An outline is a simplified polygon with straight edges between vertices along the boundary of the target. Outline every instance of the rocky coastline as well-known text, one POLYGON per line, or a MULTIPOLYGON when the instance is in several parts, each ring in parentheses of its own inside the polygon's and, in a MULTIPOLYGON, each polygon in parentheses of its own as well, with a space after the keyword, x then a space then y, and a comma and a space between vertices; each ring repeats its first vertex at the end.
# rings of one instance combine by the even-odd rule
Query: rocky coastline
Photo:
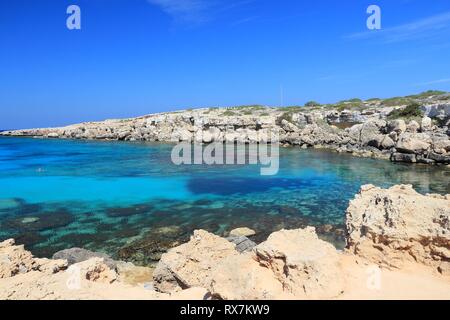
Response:
POLYGON ((331 105, 310 104, 302 107, 289 107, 279 108, 260 106, 243 106, 239 107, 196 109, 149 115, 136 118, 83 123, 57 128, 30 129, 0 132, 0 136, 19 136, 66 139, 79 139, 125 141, 141 141, 177 143, 182 141, 200 143, 261 143, 274 140, 272 135, 275 131, 278 137, 276 141, 285 146, 297 146, 303 148, 326 148, 342 153, 349 153, 355 156, 381 158, 397 162, 432 164, 450 164, 450 97, 448 93, 426 92, 416 96, 386 99, 372 99, 365 101, 354 99, 331 105))
POLYGON ((188 242, 180 245, 163 254, 155 270, 113 260, 107 256, 78 248, 58 252, 52 259, 38 259, 11 239, 0 242, 0 299, 255 299, 403 299, 407 298, 450 299, 450 195, 419 194, 409 185, 400 185, 385 189, 366 184, 350 203, 346 212, 346 248, 342 251, 318 237, 313 227, 273 232, 263 243, 256 244, 247 239, 253 235, 252 229, 243 227, 232 231, 229 238, 223 238, 202 230, 195 231, 188 242), (75 270, 75 287, 71 286, 75 270))

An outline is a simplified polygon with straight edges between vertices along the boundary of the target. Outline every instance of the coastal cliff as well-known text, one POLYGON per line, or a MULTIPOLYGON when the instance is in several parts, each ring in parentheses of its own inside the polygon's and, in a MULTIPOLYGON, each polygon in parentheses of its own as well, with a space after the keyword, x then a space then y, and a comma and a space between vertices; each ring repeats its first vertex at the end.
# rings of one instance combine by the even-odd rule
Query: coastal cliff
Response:
POLYGON ((336 250, 334 246, 320 239, 312 227, 292 230, 281 230, 271 234, 265 241, 257 245, 251 243, 242 248, 237 248, 235 237, 245 238, 245 234, 251 234, 251 230, 245 228, 234 231, 232 238, 225 239, 202 230, 196 230, 189 241, 164 253, 151 277, 147 268, 137 267, 129 263, 115 262, 84 251, 80 257, 80 249, 66 251, 58 255, 67 259, 36 259, 22 246, 15 246, 13 239, 0 243, 0 299, 355 299, 400 299, 408 298, 450 299, 450 195, 421 195, 415 192, 411 186, 399 185, 386 190, 367 184, 350 203, 346 216, 346 249, 342 251, 336 250), (73 270, 77 270, 78 288, 70 287, 73 270))
POLYGON ((226 143, 259 143, 275 140, 285 146, 298 146, 304 148, 326 148, 341 152, 350 153, 356 156, 383 158, 396 162, 435 164, 450 164, 450 95, 442 93, 427 92, 419 95, 399 98, 362 100, 354 99, 335 104, 323 105, 311 103, 303 107, 291 107, 277 108, 261 106, 243 106, 239 107, 198 109, 149 115, 136 118, 83 123, 57 128, 30 129, 0 132, 4 136, 22 136, 69 139, 85 139, 131 141, 154 141, 175 143, 183 141, 201 143, 221 142, 226 143), (275 132, 278 138, 272 138, 275 132))

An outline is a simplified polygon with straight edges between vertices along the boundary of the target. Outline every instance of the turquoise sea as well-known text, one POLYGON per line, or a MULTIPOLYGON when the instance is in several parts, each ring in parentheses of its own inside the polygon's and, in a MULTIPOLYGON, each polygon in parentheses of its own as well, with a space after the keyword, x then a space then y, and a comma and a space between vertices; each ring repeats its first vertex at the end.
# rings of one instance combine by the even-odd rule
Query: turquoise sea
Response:
POLYGON ((450 193, 450 168, 419 165, 394 164, 384 160, 358 158, 321 150, 302 150, 298 148, 281 148, 280 171, 276 176, 260 176, 258 165, 194 165, 176 166, 170 161, 171 144, 51 140, 24 138, 0 138, 0 240, 12 237, 39 256, 50 257, 55 251, 76 246, 107 253, 115 257, 141 264, 151 264, 168 248, 188 239, 193 230, 202 228, 223 236, 234 227, 245 226, 255 229, 258 234, 252 239, 259 243, 272 232, 284 228, 292 228, 314 225, 321 236, 339 247, 343 246, 345 209, 362 184, 370 183, 385 187, 400 183, 411 184, 420 192, 450 193))

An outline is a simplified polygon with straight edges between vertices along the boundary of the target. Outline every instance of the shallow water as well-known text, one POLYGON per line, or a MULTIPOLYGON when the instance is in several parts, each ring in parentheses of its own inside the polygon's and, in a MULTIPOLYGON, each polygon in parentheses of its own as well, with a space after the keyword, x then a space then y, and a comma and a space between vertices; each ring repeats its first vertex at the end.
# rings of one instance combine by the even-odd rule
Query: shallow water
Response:
POLYGON ((333 242, 338 248, 343 246, 343 226, 346 207, 362 184, 370 183, 385 187, 401 183, 412 184, 420 192, 450 193, 450 171, 448 167, 396 164, 383 160, 357 158, 326 151, 285 148, 280 149, 280 172, 275 176, 260 176, 258 166, 251 165, 231 166, 209 166, 205 165, 185 166, 172 165, 170 158, 171 145, 163 144, 32 139, 28 138, 0 138, 0 239, 14 237, 37 255, 49 257, 56 251, 77 246, 108 253, 119 258, 145 264, 155 262, 163 251, 186 240, 194 229, 202 228, 223 236, 234 227, 246 226, 257 230, 256 242, 261 241, 274 230, 315 225, 321 237, 333 242))

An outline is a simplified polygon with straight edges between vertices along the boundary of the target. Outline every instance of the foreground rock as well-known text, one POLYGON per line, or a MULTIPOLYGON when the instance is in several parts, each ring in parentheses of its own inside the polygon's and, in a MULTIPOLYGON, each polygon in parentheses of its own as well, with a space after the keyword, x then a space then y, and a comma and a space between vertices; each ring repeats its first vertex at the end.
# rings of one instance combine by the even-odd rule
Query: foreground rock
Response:
POLYGON ((70 265, 88 260, 92 258, 103 258, 104 262, 109 267, 113 269, 117 267, 117 262, 112 259, 111 257, 106 254, 97 252, 92 252, 92 251, 80 248, 71 248, 56 252, 52 257, 54 259, 60 259, 67 260, 68 264, 70 265))
MULTIPOLYGON (((207 295, 207 290, 199 288, 192 288, 187 291, 182 291, 173 295, 159 293, 153 290, 146 290, 143 286, 129 285, 130 281, 122 281, 122 277, 128 280, 130 275, 119 270, 130 271, 130 264, 128 268, 118 265, 119 273, 109 268, 102 258, 95 257, 69 266, 67 260, 53 260, 36 258, 22 246, 16 246, 13 239, 0 242, 0 299, 31 299, 35 300, 62 299, 204 299, 207 295)), ((135 275, 135 269, 131 269, 135 275)))
POLYGON ((293 230, 284 230, 274 233, 264 242, 254 248, 252 252, 239 254, 233 245, 224 239, 201 230, 195 231, 191 241, 164 254, 154 273, 155 287, 162 292, 167 292, 194 287, 203 287, 208 289, 214 297, 225 299, 271 299, 283 297, 290 298, 331 298, 336 297, 343 291, 343 282, 339 276, 340 270, 338 253, 332 245, 318 239, 314 228, 293 230))
POLYGON ((369 260, 382 265, 400 267, 404 261, 413 261, 436 267, 442 273, 450 273, 450 196, 429 195, 425 196, 419 194, 413 190, 412 186, 406 185, 395 186, 386 190, 370 185, 362 186, 360 193, 351 201, 346 213, 347 233, 347 246, 350 251, 369 260))
POLYGON ((330 244, 318 238, 314 228, 279 231, 271 234, 267 240, 257 245, 251 244, 248 248, 249 239, 243 236, 226 239, 202 230, 195 231, 188 242, 174 248, 163 254, 154 272, 147 268, 135 267, 132 263, 116 262, 115 268, 110 268, 102 257, 94 257, 69 265, 67 260, 37 259, 22 246, 16 246, 13 240, 0 241, 0 299, 242 299, 450 299, 450 195, 420 195, 409 186, 399 185, 386 190, 367 184, 349 205, 346 216, 347 234, 347 249, 341 253, 330 244), (375 285, 368 282, 376 272, 375 285), (244 242, 247 250, 238 247, 244 242))
POLYGON ((192 287, 201 287, 208 288, 211 282, 212 271, 217 265, 221 261, 227 257, 240 255, 235 249, 235 245, 225 239, 203 230, 196 230, 191 238, 191 240, 187 243, 172 249, 167 253, 163 254, 154 272, 154 284, 156 288, 162 292, 170 292, 176 290, 180 290, 192 287))
POLYGON ((249 228, 245 227, 239 227, 241 228, 237 228, 230 231, 229 236, 236 237, 242 236, 247 237, 249 237, 255 235, 256 233, 255 231, 249 228))

